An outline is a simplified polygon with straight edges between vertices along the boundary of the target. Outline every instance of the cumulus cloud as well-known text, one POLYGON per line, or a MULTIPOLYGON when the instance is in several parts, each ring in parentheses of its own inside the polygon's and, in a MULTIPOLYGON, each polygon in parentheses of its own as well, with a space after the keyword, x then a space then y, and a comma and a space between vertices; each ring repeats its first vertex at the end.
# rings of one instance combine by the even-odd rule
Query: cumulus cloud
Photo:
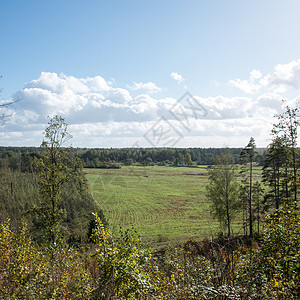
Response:
POLYGON ((231 80, 229 82, 231 85, 239 89, 248 94, 252 94, 257 92, 260 90, 261 86, 259 82, 256 81, 262 77, 262 73, 259 71, 254 69, 250 74, 250 76, 248 80, 237 79, 231 80))
POLYGON ((212 112, 212 115, 216 115, 220 119, 242 119, 252 115, 253 113, 253 103, 251 98, 241 97, 234 97, 230 98, 221 96, 215 97, 208 97, 209 102, 206 107, 212 112))
POLYGON ((182 83, 184 80, 184 78, 180 74, 176 72, 172 72, 170 75, 178 84, 182 83))
POLYGON ((275 67, 275 71, 271 74, 265 76, 261 82, 261 84, 267 87, 292 87, 296 89, 300 89, 300 58, 299 60, 295 60, 290 62, 286 64, 279 64, 275 67))
POLYGON ((259 107, 262 109, 268 108, 274 110, 275 112, 279 112, 283 106, 282 97, 280 94, 272 93, 264 93, 257 98, 258 107, 259 107))
POLYGON ((152 94, 157 93, 162 91, 162 89, 156 85, 156 84, 152 82, 143 83, 141 82, 139 83, 135 82, 134 81, 132 86, 127 86, 133 91, 143 91, 147 93, 152 94))
MULTIPOLYGON (((153 137, 160 132, 170 132, 179 140, 176 146, 185 147, 191 146, 208 147, 229 145, 239 147, 245 145, 250 136, 255 136, 258 145, 267 145, 266 137, 273 122, 273 115, 282 111, 282 94, 275 91, 265 92, 255 96, 239 97, 226 97, 222 95, 211 97, 203 97, 186 93, 184 97, 177 99, 170 97, 160 98, 152 94, 160 89, 153 83, 134 83, 129 87, 120 87, 100 76, 83 78, 47 72, 42 72, 40 77, 25 84, 23 89, 16 93, 15 97, 21 100, 13 108, 13 116, 5 125, 5 134, 1 134, 1 141, 7 145, 39 145, 42 138, 42 134, 47 122, 47 116, 58 114, 66 118, 67 122, 74 137, 73 141, 74 145, 84 147, 132 147, 137 141, 140 146, 153 146, 144 137, 153 137), (243 144, 240 139, 246 139, 243 144), (179 131, 181 137, 177 137, 179 131)), ((285 85, 289 77, 287 73, 294 77, 298 74, 294 64, 284 68, 278 67, 271 78, 285 78, 285 85)), ((247 82, 249 91, 260 90, 250 85, 258 85, 267 79, 259 70, 253 70, 247 82)), ((177 72, 175 78, 179 81, 184 79, 177 72)), ((289 102, 295 104, 297 97, 289 102)), ((274 83, 273 79, 268 81, 270 85, 274 83)), ((159 137, 160 142, 167 141, 159 137)), ((162 144, 156 146, 171 146, 162 144)), ((295 80, 293 87, 297 86, 295 80)))
POLYGON ((300 89, 300 59, 289 62, 290 63, 285 64, 280 64, 276 65, 273 72, 264 76, 263 76, 261 72, 257 70, 253 70, 250 74, 249 79, 238 79, 230 80, 229 84, 239 89, 248 94, 252 94, 260 92, 263 89, 271 90, 271 91, 279 93, 284 93, 289 86, 295 89, 300 89))
POLYGON ((146 94, 140 94, 133 97, 128 90, 120 87, 112 87, 103 77, 99 76, 91 78, 77 78, 63 74, 43 72, 39 78, 25 84, 25 87, 14 96, 23 99, 17 107, 18 112, 29 112, 27 113, 22 113, 23 117, 28 119, 28 123, 35 121, 39 122, 47 116, 50 115, 60 114, 82 123, 90 120, 94 122, 117 121, 130 121, 147 119, 158 109, 157 104, 158 102, 146 94))

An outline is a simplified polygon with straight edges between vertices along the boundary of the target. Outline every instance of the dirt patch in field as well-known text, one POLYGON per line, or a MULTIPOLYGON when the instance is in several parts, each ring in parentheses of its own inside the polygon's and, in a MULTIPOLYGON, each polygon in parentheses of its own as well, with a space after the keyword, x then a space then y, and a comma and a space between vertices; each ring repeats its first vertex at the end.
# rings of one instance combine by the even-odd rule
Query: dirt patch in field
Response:
POLYGON ((186 172, 185 175, 195 175, 206 176, 209 174, 206 172, 186 172))
POLYGON ((206 176, 210 175, 206 172, 187 172, 185 173, 180 173, 166 174, 166 176, 178 176, 193 175, 206 176))

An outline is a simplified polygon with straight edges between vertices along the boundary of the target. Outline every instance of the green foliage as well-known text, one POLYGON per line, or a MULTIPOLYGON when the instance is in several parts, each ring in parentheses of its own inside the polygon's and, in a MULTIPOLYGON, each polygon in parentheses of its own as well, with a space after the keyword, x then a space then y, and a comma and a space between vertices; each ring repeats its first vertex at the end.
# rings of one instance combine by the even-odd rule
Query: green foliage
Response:
POLYGON ((269 190, 265 196, 265 205, 268 209, 270 206, 277 209, 289 198, 291 193, 290 184, 288 178, 288 164, 287 164, 289 153, 288 155, 288 150, 284 142, 281 137, 275 137, 268 147, 265 161, 263 169, 263 181, 269 186, 269 190))
POLYGON ((99 299, 110 299, 113 297, 117 297, 117 299, 135 299, 144 294, 150 291, 152 287, 149 275, 143 270, 143 266, 148 263, 151 257, 150 252, 143 248, 140 239, 133 230, 121 231, 120 237, 117 239, 105 228, 100 218, 96 214, 96 221, 97 225, 94 231, 93 237, 95 242, 97 244, 95 257, 98 263, 99 273, 98 285, 94 291, 94 295, 99 299))
MULTIPOLYGON (((93 235, 97 227, 98 225, 99 227, 99 223, 97 218, 95 218, 95 214, 93 213, 89 222, 88 227, 88 234, 87 232, 88 237, 88 241, 91 242, 95 242, 94 238, 93 240, 93 235)), ((100 209, 97 214, 97 217, 100 218, 101 221, 105 229, 108 229, 109 224, 107 219, 106 218, 102 209, 100 209)))
POLYGON ((227 228, 227 232, 230 237, 231 231, 231 224, 232 220, 238 211, 240 206, 239 195, 239 187, 236 181, 235 176, 235 167, 233 164, 233 158, 228 152, 216 157, 215 161, 215 165, 209 170, 210 176, 210 182, 207 188, 207 195, 208 199, 212 202, 211 206, 211 210, 214 217, 218 219, 223 228, 227 228))
MULTIPOLYGON (((278 122, 273 125, 272 133, 275 139, 280 139, 284 145, 286 150, 287 155, 285 163, 287 173, 285 174, 286 180, 290 182, 291 187, 291 191, 293 194, 294 201, 297 202, 298 197, 298 193, 297 174, 299 167, 299 161, 297 158, 298 154, 297 149, 298 127, 300 123, 299 118, 299 107, 290 108, 287 104, 283 113, 276 115, 278 122)), ((285 101, 282 102, 285 104, 285 101)))
POLYGON ((158 253, 156 258, 152 266, 152 272, 151 277, 156 287, 155 299, 199 299, 204 294, 204 290, 212 284, 212 278, 213 269, 211 264, 205 257, 196 255, 189 251, 187 251, 181 247, 173 249, 169 249, 164 253, 158 253))
POLYGON ((93 237, 96 243, 92 248, 80 254, 63 243, 41 248, 32 243, 25 224, 15 231, 10 230, 9 222, 0 224, 0 299, 7 299, 199 299, 299 299, 300 293, 299 285, 300 251, 300 209, 295 206, 286 206, 267 219, 266 227, 261 239, 260 247, 247 248, 239 238, 220 237, 214 240, 198 242, 190 241, 181 246, 152 254, 149 250, 145 249, 134 231, 128 230, 121 233, 119 239, 106 230, 99 217, 95 216, 97 225, 93 237))
POLYGON ((262 205, 264 193, 264 189, 261 183, 261 182, 256 181, 253 185, 252 190, 253 210, 253 220, 257 222, 257 231, 256 231, 258 235, 260 234, 261 216, 264 216, 265 210, 263 205, 262 205))
POLYGON ((8 221, 0 224, 0 299, 88 299, 91 289, 91 278, 85 271, 83 262, 78 254, 72 249, 62 246, 56 246, 50 251, 46 248, 40 249, 34 245, 27 231, 25 223, 16 231, 11 231, 8 221))
POLYGON ((184 158, 184 163, 186 166, 190 166, 193 165, 192 159, 191 158, 191 154, 189 153, 187 153, 184 158))
POLYGON ((65 209, 66 213, 66 217, 62 224, 62 229, 65 237, 67 237, 72 240, 75 240, 77 244, 83 243, 87 240, 86 233, 91 216, 91 212, 97 210, 97 206, 95 202, 88 189, 86 180, 82 171, 78 172, 78 176, 70 178, 62 187, 61 194, 61 207, 65 209))
MULTIPOLYGON (((29 230, 33 233, 32 239, 42 241, 44 238, 45 233, 43 229, 43 224, 36 214, 31 212, 33 207, 39 206, 41 197, 39 192, 38 179, 35 173, 23 173, 17 170, 5 169, 0 169, 0 221, 4 222, 9 217, 11 226, 14 230, 21 225, 22 218, 27 222, 29 230)), ((61 229, 66 239, 70 238, 80 243, 86 240, 86 234, 92 211, 96 211, 97 207, 87 187, 87 183, 82 172, 79 177, 72 178, 62 186, 61 193, 61 206, 66 212, 66 218, 63 220, 61 229)))
POLYGON ((49 119, 48 126, 45 131, 45 139, 41 146, 42 149, 41 158, 35 161, 35 165, 39 181, 39 187, 41 198, 41 203, 33 209, 36 215, 37 220, 36 224, 39 224, 39 228, 44 230, 47 238, 49 240, 54 244, 60 235, 62 222, 66 216, 66 210, 61 205, 62 200, 61 195, 62 187, 72 178, 78 178, 80 173, 81 165, 79 159, 73 157, 69 149, 63 149, 61 148, 64 143, 71 138, 70 134, 67 131, 67 126, 63 118, 56 116, 49 119))
POLYGON ((0 221, 4 222, 6 219, 10 218, 12 227, 15 228, 19 227, 21 224, 21 220, 24 216, 24 213, 30 209, 34 205, 38 203, 39 198, 38 185, 33 174, 26 173, 22 173, 18 171, 13 171, 10 169, 4 168, 6 169, 0 169, 0 221))
MULTIPOLYGON (((184 164, 188 166, 193 164, 204 165, 212 165, 215 156, 225 151, 221 148, 144 148, 125 148, 123 149, 77 149, 76 153, 81 159, 85 168, 95 168, 104 167, 108 168, 116 166, 120 164, 129 165, 138 164, 136 165, 155 164, 163 165, 168 164, 173 164, 177 166, 184 164)), ((234 162, 238 164, 241 148, 232 148, 228 149, 234 157, 234 162)), ((256 160, 261 163, 261 158, 257 156, 256 160)))
POLYGON ((293 295, 300 295, 300 287, 299 285, 300 279, 300 211, 299 206, 293 205, 286 205, 272 215, 268 217, 261 247, 260 255, 264 258, 264 265, 267 278, 274 283, 273 287, 286 289, 293 295))
POLYGON ((245 256, 240 258, 239 271, 237 275, 238 282, 247 289, 252 298, 275 299, 299 299, 300 293, 300 287, 299 285, 300 279, 300 211, 299 206, 291 205, 286 205, 267 218, 264 231, 261 240, 261 247, 245 256))

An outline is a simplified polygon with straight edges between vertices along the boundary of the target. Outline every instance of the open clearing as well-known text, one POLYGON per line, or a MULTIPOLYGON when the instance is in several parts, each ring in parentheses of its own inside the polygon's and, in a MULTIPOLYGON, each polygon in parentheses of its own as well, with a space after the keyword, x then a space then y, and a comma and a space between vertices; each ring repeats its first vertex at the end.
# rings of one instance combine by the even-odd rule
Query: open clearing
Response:
MULTIPOLYGON (((111 232, 118 233, 119 227, 126 228, 133 226, 147 244, 156 247, 173 244, 189 239, 202 239, 206 237, 210 237, 220 231, 218 223, 211 218, 209 204, 205 196, 205 187, 208 182, 208 176, 206 166, 200 166, 199 168, 150 166, 146 167, 131 166, 118 169, 85 169, 90 191, 99 207, 103 210, 109 222, 111 232)), ((236 221, 233 225, 234 233, 242 234, 241 221, 236 221)))

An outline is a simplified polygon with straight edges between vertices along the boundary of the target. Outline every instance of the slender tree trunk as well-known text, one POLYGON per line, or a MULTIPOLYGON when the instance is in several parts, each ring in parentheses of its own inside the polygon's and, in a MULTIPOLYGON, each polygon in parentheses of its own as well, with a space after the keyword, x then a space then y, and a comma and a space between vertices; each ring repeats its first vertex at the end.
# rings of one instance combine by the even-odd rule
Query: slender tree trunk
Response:
POLYGON ((297 175, 296 162, 296 158, 295 151, 294 147, 292 148, 293 154, 293 177, 294 193, 295 203, 297 203, 297 175))
POLYGON ((226 210, 227 222, 228 232, 228 236, 229 238, 231 233, 230 230, 230 221, 229 206, 229 198, 228 185, 228 181, 226 184, 226 195, 225 193, 226 201, 226 210))
POLYGON ((257 208, 257 223, 258 221, 257 228, 257 232, 259 236, 260 230, 260 204, 259 206, 260 202, 259 196, 258 195, 257 208))
POLYGON ((279 209, 279 201, 280 185, 280 172, 278 168, 277 173, 275 177, 275 208, 278 209, 279 209))
POLYGON ((284 180, 285 196, 287 198, 289 197, 288 182, 288 169, 286 165, 285 167, 285 171, 284 180))
POLYGON ((294 200, 296 204, 297 202, 297 176, 296 159, 296 149, 295 151, 296 146, 297 132, 297 126, 296 129, 296 136, 295 136, 293 128, 294 127, 293 124, 291 117, 290 119, 290 133, 291 139, 292 153, 293 171, 293 182, 294 196, 294 200))
POLYGON ((228 233, 229 238, 231 234, 230 229, 230 218, 229 209, 228 198, 227 200, 226 207, 227 221, 228 233))
POLYGON ((250 185, 249 190, 250 188, 249 193, 249 225, 250 237, 254 236, 253 235, 253 231, 252 214, 252 168, 253 164, 252 162, 252 158, 251 156, 250 165, 250 185))
POLYGON ((11 197, 13 198, 14 193, 13 190, 13 183, 12 181, 10 185, 11 191, 11 197))

